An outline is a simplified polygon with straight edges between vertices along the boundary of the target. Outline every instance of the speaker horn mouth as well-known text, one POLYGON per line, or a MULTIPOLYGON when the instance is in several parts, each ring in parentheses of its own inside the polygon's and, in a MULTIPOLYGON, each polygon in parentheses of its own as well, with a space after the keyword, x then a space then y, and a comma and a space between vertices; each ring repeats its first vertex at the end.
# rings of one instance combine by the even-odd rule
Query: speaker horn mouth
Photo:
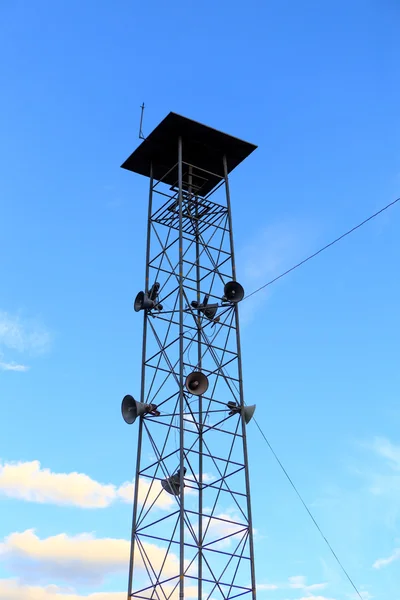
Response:
POLYGON ((202 311, 204 313, 205 317, 209 319, 209 320, 213 320, 217 312, 218 308, 218 304, 209 304, 211 305, 207 305, 202 311))
POLYGON ((144 292, 142 291, 140 291, 137 295, 134 302, 134 308, 135 312, 139 312, 142 309, 144 300, 144 292))
POLYGON ((123 399, 121 405, 121 410, 122 416, 125 422, 129 425, 134 423, 137 417, 137 411, 136 402, 132 395, 126 395, 123 399))
POLYGON ((176 476, 172 476, 172 477, 162 480, 161 481, 161 485, 164 490, 165 491, 170 494, 175 496, 179 495, 180 489, 179 481, 176 481, 176 476))
POLYGON ((150 414, 153 416, 160 416, 160 412, 157 410, 157 406, 154 404, 148 404, 136 401, 131 395, 126 395, 123 399, 121 405, 121 410, 122 416, 125 422, 130 425, 134 423, 138 417, 142 416, 146 414, 150 414))
POLYGON ((208 379, 204 374, 198 371, 195 371, 188 375, 185 382, 185 387, 191 394, 200 396, 206 392, 209 384, 208 379))
MULTIPOLYGON (((175 474, 161 481, 161 485, 164 490, 165 491, 172 495, 178 496, 180 492, 180 468, 175 474)), ((186 467, 184 467, 183 473, 184 477, 186 473, 186 467)), ((185 484, 182 485, 185 487, 185 484)))
POLYGON ((244 289, 241 284, 236 281, 232 281, 227 283, 224 287, 224 295, 222 299, 223 302, 237 303, 244 299, 244 289))
MULTIPOLYGON (((160 311, 163 309, 162 305, 156 300, 152 299, 149 294, 142 291, 140 291, 137 295, 134 302, 134 309, 137 313, 142 310, 150 310, 155 308, 160 311)), ((151 293, 154 295, 154 292, 151 293)))
POLYGON ((243 408, 244 419, 247 426, 247 424, 248 424, 253 417, 256 407, 256 405, 248 405, 243 408))

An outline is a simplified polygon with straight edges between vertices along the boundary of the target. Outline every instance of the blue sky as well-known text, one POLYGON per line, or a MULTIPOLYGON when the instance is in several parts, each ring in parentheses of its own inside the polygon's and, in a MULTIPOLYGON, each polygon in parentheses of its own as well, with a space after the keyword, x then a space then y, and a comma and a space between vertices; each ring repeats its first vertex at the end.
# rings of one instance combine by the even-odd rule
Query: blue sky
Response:
MULTIPOLYGON (((259 148, 231 177, 238 278, 249 292, 400 195, 400 83, 400 8, 396 0, 228 2, 134 2, 17 0, 0 5, 1 88, 0 151, 1 178, 0 295, 0 600, 119 600, 124 598, 131 514, 129 484, 134 470, 135 428, 127 429, 119 414, 122 395, 139 392, 141 320, 132 311, 132 300, 143 281, 147 181, 118 167, 138 144, 139 105, 146 101, 144 132, 148 133, 171 110, 258 144, 259 148)), ((400 503, 399 312, 400 210, 397 206, 316 259, 243 304, 243 352, 246 401, 257 403, 257 419, 366 600, 400 600, 400 503)), ((250 452, 259 597, 268 600, 352 600, 353 593, 253 425, 250 452)))

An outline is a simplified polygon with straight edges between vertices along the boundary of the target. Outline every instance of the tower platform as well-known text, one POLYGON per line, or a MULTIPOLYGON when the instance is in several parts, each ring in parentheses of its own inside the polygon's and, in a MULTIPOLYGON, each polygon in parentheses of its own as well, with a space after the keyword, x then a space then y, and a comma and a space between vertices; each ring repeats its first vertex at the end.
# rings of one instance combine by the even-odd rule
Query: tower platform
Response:
POLYGON ((164 119, 137 148, 121 166, 125 169, 145 176, 150 177, 150 168, 152 164, 154 179, 175 187, 177 181, 178 139, 182 137, 183 159, 184 165, 196 168, 199 176, 197 194, 204 197, 213 190, 224 177, 223 170, 223 159, 226 155, 228 174, 234 169, 257 148, 257 146, 172 112, 170 112, 164 119), (200 171, 204 172, 208 176, 200 176, 200 171))

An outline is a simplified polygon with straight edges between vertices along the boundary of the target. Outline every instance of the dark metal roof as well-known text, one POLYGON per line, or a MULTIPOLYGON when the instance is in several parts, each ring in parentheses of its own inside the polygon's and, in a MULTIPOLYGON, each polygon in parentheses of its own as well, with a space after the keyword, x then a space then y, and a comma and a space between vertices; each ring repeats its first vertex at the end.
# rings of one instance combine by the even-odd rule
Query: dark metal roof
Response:
POLYGON ((206 176, 207 180, 202 184, 201 195, 208 194, 223 177, 222 159, 225 154, 227 158, 228 173, 230 172, 257 148, 256 146, 177 114, 170 112, 165 118, 138 147, 122 165, 123 168, 145 176, 150 176, 150 164, 153 163, 153 175, 156 180, 162 180, 173 187, 177 182, 177 170, 172 168, 178 161, 178 137, 182 136, 183 154, 183 161, 217 175, 215 176, 206 176), (169 169, 173 170, 166 176, 169 169))

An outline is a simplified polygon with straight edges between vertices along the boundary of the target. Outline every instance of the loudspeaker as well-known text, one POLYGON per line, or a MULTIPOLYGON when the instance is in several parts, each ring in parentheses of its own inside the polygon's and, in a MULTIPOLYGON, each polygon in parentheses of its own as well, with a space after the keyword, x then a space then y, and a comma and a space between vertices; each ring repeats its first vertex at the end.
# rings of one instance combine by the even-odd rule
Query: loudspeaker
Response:
POLYGON ((205 295, 203 302, 203 303, 199 304, 199 302, 195 301, 191 301, 191 306, 196 309, 201 311, 204 315, 206 317, 211 320, 213 320, 219 307, 218 304, 208 304, 209 295, 205 295))
POLYGON ((243 409, 244 419, 246 424, 248 424, 252 418, 254 414, 256 407, 256 405, 252 405, 248 406, 245 406, 243 409))
POLYGON ((141 310, 147 310, 153 308, 154 308, 155 304, 154 300, 151 299, 147 294, 142 291, 138 293, 134 302, 134 309, 137 313, 141 310))
POLYGON ((122 401, 121 408, 122 416, 127 424, 133 424, 137 418, 147 413, 151 413, 155 416, 159 416, 160 414, 156 409, 157 407, 153 404, 147 404, 136 401, 131 395, 126 395, 122 401))
MULTIPOLYGON (((243 412, 245 423, 248 424, 252 418, 254 414, 256 407, 256 405, 252 405, 248 406, 244 406, 243 408, 243 412)), ((240 414, 242 411, 240 405, 236 404, 236 402, 231 401, 227 403, 227 407, 229 408, 229 415, 231 416, 235 414, 240 414)))
POLYGON ((186 388, 191 394, 199 396, 204 394, 207 390, 209 384, 208 379, 203 373, 199 372, 193 372, 187 376, 185 383, 186 388))
POLYGON ((233 303, 237 303, 241 301, 244 297, 244 289, 237 281, 232 281, 227 283, 224 287, 224 295, 221 301, 227 301, 233 303))
MULTIPOLYGON (((177 473, 168 478, 161 480, 161 484, 164 490, 170 494, 175 496, 179 495, 180 491, 180 470, 178 470, 177 473)), ((186 473, 186 469, 184 466, 184 476, 186 473)))
POLYGON ((211 305, 207 305, 202 311, 207 318, 211 320, 213 320, 215 316, 218 309, 218 305, 216 304, 209 304, 211 305))

